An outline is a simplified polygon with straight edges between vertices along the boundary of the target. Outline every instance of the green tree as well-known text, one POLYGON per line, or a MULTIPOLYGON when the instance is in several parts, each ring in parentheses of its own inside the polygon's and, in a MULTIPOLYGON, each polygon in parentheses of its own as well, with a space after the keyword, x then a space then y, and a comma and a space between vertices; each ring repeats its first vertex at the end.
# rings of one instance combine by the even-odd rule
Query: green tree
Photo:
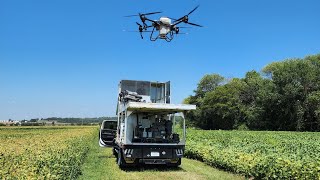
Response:
POLYGON ((206 75, 201 79, 195 91, 195 95, 187 97, 184 101, 184 103, 197 105, 197 110, 187 113, 188 122, 193 125, 205 129, 230 129, 247 128, 257 130, 280 130, 303 131, 320 131, 320 55, 308 56, 303 59, 289 59, 284 61, 271 63, 262 70, 263 75, 255 71, 250 71, 246 73, 245 77, 241 79, 235 78, 226 83, 225 79, 221 76, 216 74, 206 75))
POLYGON ((218 74, 206 74, 200 81, 198 84, 197 89, 196 88, 195 93, 197 98, 202 98, 206 95, 205 94, 214 90, 219 86, 223 84, 225 82, 225 78, 221 76, 218 74))
POLYGON ((197 86, 197 88, 194 92, 195 94, 196 95, 187 97, 184 101, 184 103, 189 104, 193 104, 197 105, 197 110, 193 111, 190 112, 186 114, 187 122, 188 125, 191 126, 205 127, 207 125, 203 122, 202 118, 203 118, 201 114, 202 114, 201 108, 203 103, 203 99, 206 94, 206 93, 210 92, 214 90, 225 82, 225 78, 217 74, 206 74, 199 82, 197 86))
POLYGON ((203 102, 203 106, 201 107, 201 111, 202 119, 205 123, 203 128, 208 129, 232 129, 239 124, 244 121, 244 106, 242 105, 240 97, 241 93, 245 87, 245 83, 240 79, 234 78, 228 83, 222 86, 217 87, 214 91, 208 92, 204 98, 203 102))
POLYGON ((317 58, 310 57, 313 61, 313 62, 307 58, 303 60, 301 59, 294 59, 288 60, 281 62, 272 63, 264 68, 263 71, 270 76, 273 82, 276 86, 276 90, 279 95, 278 100, 278 105, 274 108, 278 108, 277 112, 278 120, 275 124, 279 130, 307 130, 311 129, 310 124, 313 124, 311 116, 312 116, 312 112, 310 112, 307 102, 308 95, 319 88, 319 80, 317 72, 318 64, 317 58))

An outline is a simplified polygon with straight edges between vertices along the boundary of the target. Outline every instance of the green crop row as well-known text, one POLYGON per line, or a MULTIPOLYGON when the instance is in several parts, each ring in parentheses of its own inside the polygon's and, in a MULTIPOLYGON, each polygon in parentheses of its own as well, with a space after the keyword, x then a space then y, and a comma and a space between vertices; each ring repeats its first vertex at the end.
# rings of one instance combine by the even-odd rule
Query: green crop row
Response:
POLYGON ((210 165, 216 167, 230 171, 246 175, 248 177, 254 177, 258 179, 320 179, 320 133, 283 132, 264 132, 242 131, 209 131, 188 129, 187 144, 185 153, 187 157, 201 160, 210 165))
POLYGON ((88 127, 52 128, 44 127, 42 128, 1 128, 0 137, 0 142, 2 146, 0 148, 0 164, 2 168, 0 168, 0 179, 75 179, 81 172, 81 165, 89 149, 88 145, 96 134, 96 127, 88 127))

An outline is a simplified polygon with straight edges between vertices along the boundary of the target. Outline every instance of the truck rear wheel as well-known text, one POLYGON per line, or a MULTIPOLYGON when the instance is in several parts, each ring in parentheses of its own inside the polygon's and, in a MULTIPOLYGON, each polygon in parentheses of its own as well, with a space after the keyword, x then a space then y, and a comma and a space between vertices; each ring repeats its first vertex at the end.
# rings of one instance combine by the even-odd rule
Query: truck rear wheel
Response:
POLYGON ((118 152, 117 159, 117 163, 120 168, 122 168, 126 167, 126 163, 123 157, 122 151, 121 147, 118 152))

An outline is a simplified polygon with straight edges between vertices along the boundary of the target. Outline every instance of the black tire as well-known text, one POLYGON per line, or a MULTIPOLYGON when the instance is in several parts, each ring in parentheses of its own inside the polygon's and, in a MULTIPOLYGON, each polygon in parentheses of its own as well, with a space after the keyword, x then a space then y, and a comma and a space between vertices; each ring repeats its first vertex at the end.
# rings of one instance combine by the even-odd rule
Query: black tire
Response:
POLYGON ((117 163, 120 168, 122 168, 126 167, 126 163, 123 157, 122 150, 120 147, 117 158, 117 163))
POLYGON ((181 164, 181 159, 180 157, 177 163, 171 163, 166 166, 170 167, 179 167, 181 164))
POLYGON ((181 165, 181 159, 180 157, 177 163, 178 166, 181 165))

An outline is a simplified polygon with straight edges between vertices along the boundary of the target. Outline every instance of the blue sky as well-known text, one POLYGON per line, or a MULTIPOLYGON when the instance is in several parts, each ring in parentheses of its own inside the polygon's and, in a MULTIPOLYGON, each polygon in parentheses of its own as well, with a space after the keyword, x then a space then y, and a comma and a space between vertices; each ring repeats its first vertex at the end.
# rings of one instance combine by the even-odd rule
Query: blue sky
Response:
MULTIPOLYGON (((186 97, 192 93, 202 76, 209 73, 218 73, 228 78, 235 77, 243 77, 246 72, 254 69, 259 71, 270 62, 296 57, 302 57, 320 52, 319 42, 320 38, 320 1, 316 0, 297 1, 281 0, 258 1, 254 0, 230 1, 199 0, 195 1, 165 0, 144 0, 134 1, 130 0, 114 1, 98 0, 94 1, 82 0, 45 0, 1 0, 0 5, 0 119, 25 119, 56 116, 61 117, 81 117, 114 116, 117 97, 117 84, 122 79, 172 81, 172 98, 174 103, 179 103, 186 97), (187 13, 200 3, 199 9, 190 16, 190 22, 201 24, 205 28, 197 28, 185 29, 190 34, 179 36, 169 43, 163 41, 151 42, 146 39, 141 40, 139 34, 124 32, 122 30, 136 30, 138 18, 124 18, 123 16, 140 12, 163 11, 162 16, 178 17, 187 13)), ((156 19, 162 15, 153 15, 149 18, 156 19)))

